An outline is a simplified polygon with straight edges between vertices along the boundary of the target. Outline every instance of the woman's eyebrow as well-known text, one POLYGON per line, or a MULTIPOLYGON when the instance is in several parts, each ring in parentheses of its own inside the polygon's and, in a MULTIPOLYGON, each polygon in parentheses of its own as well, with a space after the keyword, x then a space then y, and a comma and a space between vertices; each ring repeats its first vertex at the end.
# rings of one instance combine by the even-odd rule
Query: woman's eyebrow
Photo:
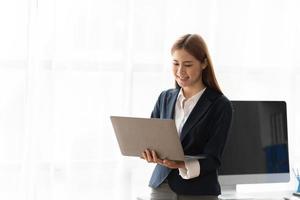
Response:
MULTIPOLYGON (((192 63, 194 61, 188 61, 190 60, 186 61, 183 61, 183 63, 192 63)), ((179 62, 175 59, 173 59, 174 62, 179 62)))

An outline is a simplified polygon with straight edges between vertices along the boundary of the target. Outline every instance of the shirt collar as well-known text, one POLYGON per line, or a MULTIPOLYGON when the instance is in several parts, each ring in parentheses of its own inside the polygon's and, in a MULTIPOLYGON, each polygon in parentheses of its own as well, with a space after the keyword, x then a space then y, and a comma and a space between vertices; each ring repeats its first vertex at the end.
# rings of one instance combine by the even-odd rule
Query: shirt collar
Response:
POLYGON ((182 105, 184 101, 197 102, 200 98, 204 91, 205 91, 206 87, 204 88, 200 91, 191 97, 187 99, 188 98, 184 98, 186 97, 184 96, 182 88, 180 89, 177 99, 177 101, 179 101, 182 108, 182 105))

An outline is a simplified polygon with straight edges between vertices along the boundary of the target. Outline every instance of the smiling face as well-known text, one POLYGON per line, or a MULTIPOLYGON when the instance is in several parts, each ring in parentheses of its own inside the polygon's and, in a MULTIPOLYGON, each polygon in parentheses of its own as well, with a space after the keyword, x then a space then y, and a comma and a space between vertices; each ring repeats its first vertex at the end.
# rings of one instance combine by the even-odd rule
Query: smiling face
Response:
POLYGON ((206 63, 202 63, 186 51, 187 50, 181 49, 179 49, 174 51, 172 55, 173 57, 173 74, 178 85, 183 89, 186 94, 186 92, 193 93, 190 95, 199 91, 205 87, 202 80, 202 73, 203 69, 207 66, 206 63))

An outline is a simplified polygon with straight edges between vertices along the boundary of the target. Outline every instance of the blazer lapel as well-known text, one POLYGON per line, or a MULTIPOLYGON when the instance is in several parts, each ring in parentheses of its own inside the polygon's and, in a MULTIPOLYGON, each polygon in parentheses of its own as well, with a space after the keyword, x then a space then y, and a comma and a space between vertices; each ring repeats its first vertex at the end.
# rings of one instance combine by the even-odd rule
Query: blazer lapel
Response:
POLYGON ((182 141, 191 129, 203 116, 207 111, 211 105, 213 101, 213 99, 218 95, 214 91, 208 88, 206 88, 206 89, 196 104, 194 108, 190 114, 184 125, 184 126, 180 135, 180 140, 182 141))
POLYGON ((179 89, 175 89, 177 90, 174 90, 172 95, 170 97, 168 105, 172 106, 171 107, 171 109, 167 109, 166 118, 170 119, 174 119, 175 117, 175 106, 178 94, 180 90, 179 89))

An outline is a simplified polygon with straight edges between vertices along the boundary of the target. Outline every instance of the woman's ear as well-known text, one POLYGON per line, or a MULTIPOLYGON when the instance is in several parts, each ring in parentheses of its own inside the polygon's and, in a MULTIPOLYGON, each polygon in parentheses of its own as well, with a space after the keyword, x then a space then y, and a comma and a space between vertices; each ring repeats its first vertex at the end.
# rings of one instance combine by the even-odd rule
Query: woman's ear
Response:
POLYGON ((202 68, 203 70, 208 66, 208 62, 206 57, 202 63, 202 68))

